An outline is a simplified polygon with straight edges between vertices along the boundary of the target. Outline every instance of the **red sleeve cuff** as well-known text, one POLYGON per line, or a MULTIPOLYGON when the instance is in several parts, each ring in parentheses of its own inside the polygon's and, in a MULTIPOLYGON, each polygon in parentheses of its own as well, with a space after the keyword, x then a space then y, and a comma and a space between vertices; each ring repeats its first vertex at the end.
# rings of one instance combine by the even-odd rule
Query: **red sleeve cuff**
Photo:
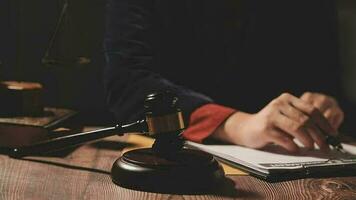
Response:
POLYGON ((215 104, 207 104, 200 107, 193 112, 190 116, 189 124, 188 128, 184 131, 183 136, 185 139, 190 140, 196 142, 202 142, 206 138, 212 134, 219 126, 223 122, 232 114, 237 111, 231 108, 215 104))

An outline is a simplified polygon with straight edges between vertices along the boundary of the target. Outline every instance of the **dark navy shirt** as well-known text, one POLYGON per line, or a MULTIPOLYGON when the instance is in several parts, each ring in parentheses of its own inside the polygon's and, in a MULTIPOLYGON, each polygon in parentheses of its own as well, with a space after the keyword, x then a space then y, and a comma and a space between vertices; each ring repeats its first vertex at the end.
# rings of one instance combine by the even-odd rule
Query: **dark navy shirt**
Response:
POLYGON ((297 96, 306 91, 322 92, 331 95, 338 96, 340 91, 340 79, 338 65, 336 24, 334 0, 294 0, 290 1, 274 0, 109 0, 107 11, 107 26, 105 44, 107 63, 105 76, 108 101, 112 110, 120 121, 131 121, 143 115, 143 101, 146 94, 167 88, 177 93, 186 118, 196 108, 206 103, 213 102, 248 112, 256 112, 283 92, 289 92, 297 96))

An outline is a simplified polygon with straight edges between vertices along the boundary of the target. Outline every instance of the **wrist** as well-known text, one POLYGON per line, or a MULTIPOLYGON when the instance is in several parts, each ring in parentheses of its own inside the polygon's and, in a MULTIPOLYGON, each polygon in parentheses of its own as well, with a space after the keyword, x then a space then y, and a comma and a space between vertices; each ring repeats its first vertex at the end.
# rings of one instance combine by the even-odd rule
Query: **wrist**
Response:
POLYGON ((245 138, 246 134, 244 130, 248 121, 252 116, 254 114, 250 114, 245 112, 238 111, 233 114, 224 121, 216 130, 212 135, 213 138, 226 142, 230 143, 243 145, 244 143, 245 138))

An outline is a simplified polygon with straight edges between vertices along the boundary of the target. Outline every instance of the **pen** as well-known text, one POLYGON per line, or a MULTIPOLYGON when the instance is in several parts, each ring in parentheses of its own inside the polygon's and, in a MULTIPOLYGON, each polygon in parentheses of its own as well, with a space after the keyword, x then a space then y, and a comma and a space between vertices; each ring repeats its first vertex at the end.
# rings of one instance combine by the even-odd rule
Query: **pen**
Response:
POLYGON ((347 152, 344 150, 342 145, 338 138, 334 136, 327 134, 326 133, 322 131, 324 134, 325 135, 327 144, 331 145, 333 148, 340 152, 345 153, 347 152))

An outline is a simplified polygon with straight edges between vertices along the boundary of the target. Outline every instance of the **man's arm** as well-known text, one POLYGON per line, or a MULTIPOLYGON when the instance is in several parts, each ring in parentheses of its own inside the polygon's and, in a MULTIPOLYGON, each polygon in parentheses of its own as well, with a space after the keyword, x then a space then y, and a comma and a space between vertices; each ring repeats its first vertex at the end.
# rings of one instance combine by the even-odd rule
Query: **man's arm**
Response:
POLYGON ((256 148, 260 148, 271 142, 278 144, 290 151, 298 150, 292 139, 297 138, 307 147, 312 147, 315 142, 321 147, 327 148, 323 136, 316 127, 319 126, 325 133, 335 134, 335 130, 330 125, 321 112, 310 103, 288 94, 281 95, 256 114, 249 114, 227 109, 223 117, 213 118, 220 115, 223 109, 218 109, 214 112, 204 106, 213 102, 210 98, 186 88, 177 85, 159 75, 159 71, 155 70, 157 65, 154 48, 154 36, 158 30, 153 30, 153 3, 149 0, 109 0, 107 12, 108 13, 107 30, 105 41, 105 49, 107 58, 106 79, 105 83, 109 105, 119 121, 137 120, 143 116, 143 102, 146 95, 153 92, 168 89, 176 93, 180 100, 181 107, 185 116, 186 121, 190 119, 191 124, 185 134, 186 138, 199 141, 213 132, 213 137, 229 142, 256 148))
POLYGON ((197 108, 212 101, 209 97, 175 84, 161 76, 156 69, 157 65, 154 47, 154 34, 158 34, 153 25, 153 17, 154 13, 153 6, 153 1, 149 0, 109 0, 107 6, 107 20, 105 41, 104 41, 107 64, 105 72, 105 85, 107 94, 107 98, 109 105, 119 121, 127 121, 136 120, 143 116, 143 104, 145 96, 150 93, 168 89, 177 94, 184 114, 185 120, 188 120, 191 113, 197 108))

